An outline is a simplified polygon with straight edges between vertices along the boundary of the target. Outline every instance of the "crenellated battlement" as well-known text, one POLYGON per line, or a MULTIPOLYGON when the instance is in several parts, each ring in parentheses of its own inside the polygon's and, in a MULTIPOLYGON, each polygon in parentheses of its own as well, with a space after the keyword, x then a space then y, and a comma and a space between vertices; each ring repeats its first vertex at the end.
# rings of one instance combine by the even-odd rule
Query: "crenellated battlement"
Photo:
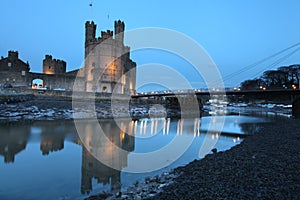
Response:
POLYGON ((108 39, 113 37, 113 31, 109 30, 105 31, 101 31, 101 36, 100 40, 102 37, 103 40, 108 39))
POLYGON ((115 34, 118 34, 124 32, 125 28, 125 23, 120 20, 116 21, 114 23, 115 30, 115 34))
POLYGON ((112 40, 123 44, 124 38, 125 23, 120 20, 114 22, 114 31, 111 30, 101 31, 101 33, 100 37, 96 38, 96 29, 97 25, 92 21, 87 21, 85 24, 86 31, 85 36, 86 34, 85 41, 85 47, 89 47, 87 46, 92 45, 98 44, 102 42, 107 39, 112 39, 112 40))
POLYGON ((18 60, 18 51, 9 51, 8 54, 8 59, 13 60, 18 60))
POLYGON ((89 22, 91 21, 87 21, 85 24, 85 43, 87 43, 95 41, 96 40, 95 36, 96 38, 96 27, 97 27, 95 23, 93 21, 89 22))
POLYGON ((58 64, 62 64, 67 63, 63 60, 58 59, 54 59, 53 60, 52 55, 45 55, 45 59, 43 60, 53 62, 58 64))

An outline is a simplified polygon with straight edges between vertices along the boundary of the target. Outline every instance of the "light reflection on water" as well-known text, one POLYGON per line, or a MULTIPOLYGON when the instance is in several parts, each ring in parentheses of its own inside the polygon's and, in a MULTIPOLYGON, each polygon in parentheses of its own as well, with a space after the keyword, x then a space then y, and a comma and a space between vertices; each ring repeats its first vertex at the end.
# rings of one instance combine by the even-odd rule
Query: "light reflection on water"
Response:
POLYGON ((220 150, 228 149, 241 141, 242 135, 235 135, 246 133, 255 129, 255 124, 264 120, 260 118, 237 116, 226 117, 224 129, 228 133, 234 133, 234 135, 223 135, 213 130, 207 130, 208 124, 212 119, 208 117, 192 119, 184 119, 174 120, 161 118, 157 119, 143 119, 139 121, 120 121, 120 128, 111 120, 101 120, 100 125, 111 142, 105 144, 103 139, 95 137, 93 123, 83 120, 79 125, 87 132, 83 142, 88 146, 83 146, 72 121, 61 121, 35 122, 31 124, 4 124, 0 126, 0 199, 58 199, 62 198, 81 199, 89 194, 95 194, 102 191, 117 192, 132 184, 136 180, 141 180, 146 176, 159 174, 163 171, 167 171, 180 165, 184 165, 193 160, 199 158, 199 150, 206 136, 214 140, 218 140, 214 147, 220 150), (90 152, 113 164, 118 165, 121 170, 131 165, 139 163, 131 163, 131 153, 145 153, 158 150, 168 144, 176 136, 193 138, 192 144, 178 160, 165 160, 171 164, 161 170, 144 174, 137 174, 127 173, 110 168, 98 161, 90 152), (116 146, 126 150, 121 154, 116 154, 116 146), (253 125, 242 126, 247 122, 253 125))

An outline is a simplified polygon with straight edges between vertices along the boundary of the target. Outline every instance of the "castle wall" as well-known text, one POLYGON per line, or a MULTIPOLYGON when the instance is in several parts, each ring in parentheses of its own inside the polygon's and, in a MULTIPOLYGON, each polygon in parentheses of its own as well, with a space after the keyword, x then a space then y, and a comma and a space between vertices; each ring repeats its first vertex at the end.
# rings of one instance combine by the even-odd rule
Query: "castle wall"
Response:
POLYGON ((13 86, 22 86, 27 87, 32 85, 30 84, 29 86, 28 81, 28 76, 29 72, 21 73, 23 72, 7 71, 0 71, 0 84, 3 85, 7 83, 11 84, 13 86))
POLYGON ((77 77, 76 84, 75 86, 75 80, 76 76, 71 76, 64 74, 47 74, 33 73, 29 73, 28 78, 29 81, 28 84, 33 83, 31 82, 35 79, 42 79, 44 82, 44 87, 46 87, 49 89, 63 88, 64 89, 67 91, 73 91, 71 90, 78 91, 85 91, 83 90, 84 88, 83 87, 85 80, 83 77, 77 77))

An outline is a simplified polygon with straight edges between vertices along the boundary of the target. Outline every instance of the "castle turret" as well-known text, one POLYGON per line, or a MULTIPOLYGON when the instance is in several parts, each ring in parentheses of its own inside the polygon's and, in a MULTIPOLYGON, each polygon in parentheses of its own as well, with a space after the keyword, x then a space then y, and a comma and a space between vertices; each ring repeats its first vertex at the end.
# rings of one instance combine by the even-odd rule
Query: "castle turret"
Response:
POLYGON ((87 21, 85 25, 85 43, 87 46, 87 43, 92 41, 95 40, 96 34, 96 23, 95 25, 93 21, 91 22, 87 21))
POLYGON ((12 61, 18 60, 18 51, 9 51, 8 54, 8 59, 12 61))
POLYGON ((46 55, 44 60, 43 61, 43 73, 48 74, 62 74, 66 73, 66 62, 62 60, 57 59, 53 59, 51 55, 46 55))
POLYGON ((117 41, 118 42, 122 43, 123 45, 124 38, 124 34, 125 26, 124 22, 123 22, 119 20, 117 22, 116 20, 114 25, 115 31, 115 38, 117 41))

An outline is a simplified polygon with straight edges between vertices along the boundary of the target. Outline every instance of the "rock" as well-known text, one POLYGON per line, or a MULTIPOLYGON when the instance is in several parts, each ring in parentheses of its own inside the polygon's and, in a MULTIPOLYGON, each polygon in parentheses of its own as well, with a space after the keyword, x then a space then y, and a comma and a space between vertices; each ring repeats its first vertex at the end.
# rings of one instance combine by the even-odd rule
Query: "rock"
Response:
POLYGON ((215 154, 216 152, 217 154, 217 148, 213 148, 211 151, 215 154))
POLYGON ((127 195, 121 195, 121 198, 124 199, 128 199, 130 197, 127 195))
POLYGON ((150 197, 155 197, 155 194, 150 193, 148 196, 148 197, 152 198, 150 197))
POLYGON ((135 181, 134 184, 135 187, 138 187, 139 183, 138 181, 135 181))
POLYGON ((167 185, 168 184, 160 184, 158 187, 158 189, 161 189, 167 185))
POLYGON ((120 198, 122 196, 122 192, 117 192, 115 196, 118 198, 120 198))
POLYGON ((150 177, 146 177, 145 179, 145 183, 149 183, 150 181, 150 177))

